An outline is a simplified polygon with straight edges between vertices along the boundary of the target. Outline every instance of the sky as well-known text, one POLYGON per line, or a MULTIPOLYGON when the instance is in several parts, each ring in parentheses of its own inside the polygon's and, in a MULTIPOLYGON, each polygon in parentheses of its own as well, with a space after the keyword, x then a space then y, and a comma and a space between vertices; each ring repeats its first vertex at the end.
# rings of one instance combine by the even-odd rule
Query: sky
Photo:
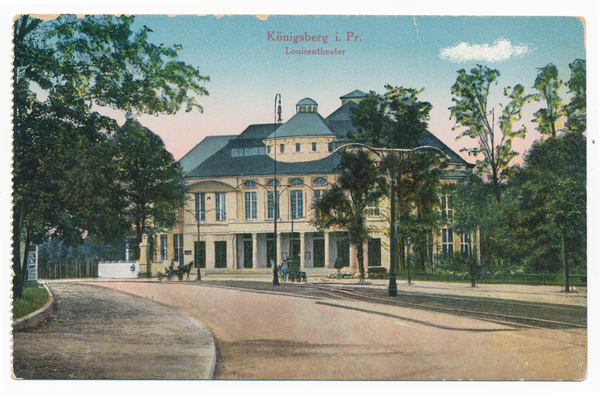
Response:
MULTIPOLYGON (((210 96, 199 98, 204 113, 181 111, 175 115, 142 115, 137 120, 162 137, 168 150, 178 159, 208 135, 238 135, 250 124, 274 122, 274 97, 281 94, 284 122, 294 115, 296 102, 307 97, 317 101, 321 115, 325 118, 341 105, 339 97, 356 90, 384 93, 386 84, 425 90, 419 98, 433 104, 428 129, 457 152, 465 146, 473 146, 475 142, 468 139, 455 140, 458 132, 454 131, 449 109, 452 104, 451 88, 460 69, 469 70, 479 64, 498 70, 501 74, 491 93, 490 106, 500 115, 504 87, 522 84, 530 94, 539 68, 554 63, 566 82, 570 76, 569 64, 576 59, 586 59, 584 21, 576 17, 422 16, 361 15, 357 16, 325 15, 317 16, 273 15, 261 18, 253 15, 209 16, 186 15, 174 16, 136 14, 134 31, 145 25, 152 30, 148 39, 157 44, 180 44, 183 48, 178 59, 198 68, 210 81, 205 84, 210 96), (339 53, 331 55, 305 55, 297 52, 320 49, 339 53), (285 36, 310 37, 310 41, 287 41, 285 36)), ((515 148, 522 154, 539 136, 531 122, 534 112, 543 105, 537 101, 524 109, 523 122, 529 127, 526 140, 515 141, 515 148)), ((121 122, 125 122, 124 114, 113 115, 121 122)), ((567 101, 569 96, 565 87, 562 93, 567 101)), ((462 157, 474 163, 465 152, 462 157)))

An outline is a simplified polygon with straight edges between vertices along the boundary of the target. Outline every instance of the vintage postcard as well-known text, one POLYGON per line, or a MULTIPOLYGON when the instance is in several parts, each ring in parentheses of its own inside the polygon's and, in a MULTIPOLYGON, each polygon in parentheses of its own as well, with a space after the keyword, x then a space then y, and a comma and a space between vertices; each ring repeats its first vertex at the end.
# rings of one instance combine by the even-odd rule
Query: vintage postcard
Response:
MULTIPOLYGON (((10 382, 27 389, 32 380, 205 380, 183 386, 217 391, 224 381, 370 381, 366 383, 310 383, 316 394, 334 386, 348 395, 400 394, 407 382, 473 381, 474 389, 500 381, 518 382, 524 394, 541 380, 553 391, 577 390, 589 386, 588 245, 590 183, 588 149, 597 145, 597 132, 589 133, 588 100, 597 72, 588 72, 590 24, 597 21, 576 13, 517 16, 388 12, 338 13, 151 13, 138 6, 135 13, 17 12, 12 17, 11 169, 9 250, 5 270, 10 266, 11 310, 10 382)), ((137 382, 132 385, 153 392, 173 390, 174 384, 137 382)), ((288 392, 289 383, 269 382, 269 393, 279 385, 288 392)))

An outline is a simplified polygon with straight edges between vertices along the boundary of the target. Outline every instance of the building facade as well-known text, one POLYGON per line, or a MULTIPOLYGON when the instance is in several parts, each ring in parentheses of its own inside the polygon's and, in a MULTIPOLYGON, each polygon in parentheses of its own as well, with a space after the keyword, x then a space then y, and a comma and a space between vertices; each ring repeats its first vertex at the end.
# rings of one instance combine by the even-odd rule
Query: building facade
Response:
MULTIPOLYGON (((297 103, 294 116, 282 124, 253 124, 194 167, 187 165, 186 179, 188 190, 186 205, 180 211, 180 221, 170 232, 155 236, 152 246, 153 273, 171 262, 186 264, 192 261, 200 267, 208 269, 250 269, 271 268, 274 263, 290 258, 299 260, 302 268, 332 268, 338 259, 353 272, 358 270, 356 255, 345 232, 333 230, 320 231, 315 224, 314 205, 331 185, 337 182, 336 168, 341 158, 335 149, 348 142, 348 133, 355 129, 351 121, 352 111, 366 94, 357 90, 340 98, 342 105, 325 119, 318 113, 318 104, 308 97, 297 103)), ((366 213, 372 233, 365 247, 365 259, 368 266, 389 266, 389 240, 385 231, 389 227, 384 215, 388 204, 384 201, 366 213)), ((470 174, 472 167, 431 133, 426 130, 418 144, 433 146, 443 151, 450 158, 451 166, 444 183, 451 183, 470 174)), ((432 236, 432 249, 441 252, 453 252, 462 250, 460 242, 468 237, 456 235, 449 226, 432 236)), ((451 216, 451 197, 442 196, 442 209, 451 216)))

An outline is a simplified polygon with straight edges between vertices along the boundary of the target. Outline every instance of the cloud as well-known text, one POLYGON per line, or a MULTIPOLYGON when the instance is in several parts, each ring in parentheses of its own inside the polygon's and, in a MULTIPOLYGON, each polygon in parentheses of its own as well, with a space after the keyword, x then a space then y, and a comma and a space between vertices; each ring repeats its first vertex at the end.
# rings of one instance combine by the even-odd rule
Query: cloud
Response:
POLYGON ((453 62, 458 63, 473 61, 502 62, 514 56, 520 56, 530 51, 527 46, 522 44, 514 45, 508 40, 502 39, 496 41, 491 47, 489 44, 477 45, 473 45, 463 42, 453 47, 449 47, 445 48, 440 51, 440 57, 447 59, 453 62))

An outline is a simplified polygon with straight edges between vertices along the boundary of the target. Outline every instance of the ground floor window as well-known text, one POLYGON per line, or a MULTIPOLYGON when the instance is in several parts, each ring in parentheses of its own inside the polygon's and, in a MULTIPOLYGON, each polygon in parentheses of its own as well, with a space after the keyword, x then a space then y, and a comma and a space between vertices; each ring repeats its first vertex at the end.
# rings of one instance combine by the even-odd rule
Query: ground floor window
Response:
POLYGON ((464 255, 469 255, 470 253, 470 236, 468 233, 465 233, 461 234, 461 253, 464 255))
POLYGON ((453 232, 451 228, 445 228, 443 229, 442 230, 442 245, 443 253, 445 254, 449 254, 453 253, 453 232))
POLYGON ((176 262, 183 263, 184 258, 183 251, 183 234, 173 234, 174 261, 176 262))
POLYGON ((204 241, 195 241, 194 244, 194 255, 195 267, 206 268, 206 242, 204 241))
POLYGON ((167 260, 168 246, 168 236, 166 235, 161 235, 160 238, 160 259, 161 261, 165 261, 167 260))
POLYGON ((227 242, 225 241, 215 241, 215 268, 226 268, 227 266, 227 242))

